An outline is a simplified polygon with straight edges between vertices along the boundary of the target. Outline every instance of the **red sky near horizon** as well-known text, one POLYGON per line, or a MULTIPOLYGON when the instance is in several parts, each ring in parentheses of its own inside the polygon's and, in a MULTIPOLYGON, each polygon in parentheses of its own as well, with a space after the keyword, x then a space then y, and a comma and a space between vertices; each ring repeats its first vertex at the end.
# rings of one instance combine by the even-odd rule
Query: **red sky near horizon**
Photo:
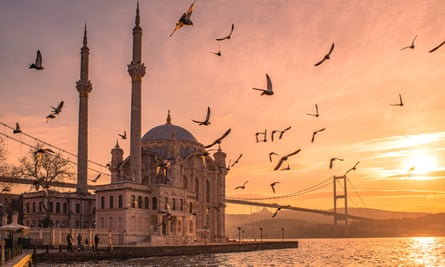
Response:
MULTIPOLYGON (((169 37, 178 19, 193 1, 140 0, 141 25, 143 29, 143 62, 147 68, 142 84, 143 96, 143 133, 158 125, 164 124, 169 109, 172 114, 172 123, 187 129, 205 146, 231 127, 231 134, 222 142, 222 148, 232 162, 243 152, 240 162, 230 170, 226 180, 227 197, 269 197, 274 195, 269 185, 272 181, 280 181, 275 195, 289 194, 309 187, 335 175, 342 175, 358 161, 357 170, 349 173, 348 178, 368 208, 404 211, 445 212, 445 119, 443 115, 445 64, 445 45, 433 52, 428 52, 445 40, 445 6, 442 1, 340 1, 249 0, 245 1, 196 1, 192 16, 194 26, 185 26, 169 37), (277 158, 270 164, 268 154, 273 151, 283 156, 299 148, 302 152, 288 159, 290 171, 273 171, 277 158), (275 95, 262 97, 253 87, 266 88, 266 72, 271 78, 275 95), (270 131, 292 126, 278 141, 270 142, 270 131), (191 121, 204 119, 208 105, 212 109, 210 126, 199 126, 191 121), (265 129, 269 132, 268 142, 256 142, 255 133, 265 129), (328 52, 332 42, 335 46, 330 58, 317 67, 313 66, 328 52), (219 42, 214 39, 228 34, 233 22, 235 29, 231 39, 219 42), (329 169, 329 159, 333 157, 344 158, 329 169), (312 131, 327 128, 316 136, 315 142, 311 143, 312 131), (320 117, 306 115, 315 112, 315 103, 319 108, 320 117), (233 189, 247 180, 245 190, 233 189), (405 106, 390 106, 399 102, 400 93, 405 106), (410 45, 416 35, 414 48, 401 49, 410 45), (222 56, 213 55, 220 47, 222 56)), ((89 159, 105 165, 110 159, 110 151, 123 131, 129 132, 131 79, 126 69, 131 60, 132 28, 134 24, 136 1, 40 1, 19 0, 0 2, 0 69, 1 91, 0 122, 13 126, 19 121, 24 132, 75 153, 77 149, 77 124, 78 94, 74 83, 79 80, 80 54, 84 23, 88 28, 88 45, 90 49, 90 79, 94 87, 89 99, 89 159), (63 111, 58 118, 45 123, 45 117, 62 99, 65 103, 63 111), (44 71, 27 69, 34 59, 37 48, 42 52, 44 71)), ((13 163, 28 152, 29 148, 6 138, 4 144, 8 152, 8 162, 13 163)), ((332 208, 332 187, 327 187, 311 197, 319 199, 320 203, 308 202, 313 207, 332 208)), ((127 156, 129 152, 129 141, 119 140, 127 156)), ((34 142, 23 136, 13 136, 25 142, 34 142)), ((0 132, 11 135, 11 130, 1 127, 0 132)), ((241 207, 229 206, 228 212, 237 211, 241 207)), ((97 175, 92 170, 89 179, 97 175)), ((14 191, 24 190, 15 186, 14 191)))

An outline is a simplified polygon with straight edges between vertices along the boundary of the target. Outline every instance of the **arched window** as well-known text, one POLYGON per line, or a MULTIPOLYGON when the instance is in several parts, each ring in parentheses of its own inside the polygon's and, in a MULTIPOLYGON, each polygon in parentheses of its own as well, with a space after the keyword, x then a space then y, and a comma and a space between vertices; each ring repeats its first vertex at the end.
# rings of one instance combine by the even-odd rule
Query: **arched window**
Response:
POLYGON ((206 202, 210 202, 210 183, 207 179, 206 182, 206 202))
POLYGON ((185 189, 188 188, 188 183, 187 178, 184 174, 183 179, 183 186, 185 189))
POLYGON ((149 209, 149 197, 145 197, 144 201, 144 205, 145 209, 149 209))
POLYGON ((189 213, 192 214, 193 212, 193 204, 191 201, 189 204, 189 213))
POLYGON ((152 200, 152 210, 157 210, 158 208, 157 201, 157 197, 153 197, 152 200))
POLYGON ((143 204, 142 197, 143 196, 138 196, 138 202, 137 200, 138 206, 138 208, 142 208, 142 202, 143 204))
POLYGON ((195 179, 195 188, 196 196, 196 200, 199 200, 199 183, 198 179, 195 179))

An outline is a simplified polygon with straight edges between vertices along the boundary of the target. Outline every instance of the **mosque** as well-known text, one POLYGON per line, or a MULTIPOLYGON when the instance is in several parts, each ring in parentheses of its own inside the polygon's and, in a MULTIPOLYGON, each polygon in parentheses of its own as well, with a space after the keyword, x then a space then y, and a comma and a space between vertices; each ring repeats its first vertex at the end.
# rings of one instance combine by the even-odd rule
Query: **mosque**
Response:
MULTIPOLYGON (((123 245, 130 244, 140 245, 145 244, 188 244, 196 242, 221 242, 226 240, 225 231, 225 178, 228 171, 226 164, 226 155, 220 148, 211 156, 204 147, 188 130, 174 124, 169 110, 165 123, 151 129, 141 136, 142 106, 141 102, 142 80, 145 74, 145 67, 142 61, 142 32, 138 6, 136 10, 135 25, 133 29, 133 53, 131 63, 127 66, 131 80, 130 155, 124 159, 124 152, 117 141, 111 152, 111 162, 109 168, 112 177, 109 184, 97 186, 94 194, 88 192, 87 180, 88 148, 88 98, 92 88, 92 82, 88 79, 89 71, 89 50, 87 44, 87 32, 85 27, 81 57, 80 80, 75 84, 79 94, 79 108, 77 186, 76 192, 65 193, 48 191, 48 209, 44 209, 57 223, 56 227, 79 228, 90 228, 96 231, 109 231, 119 236, 118 243, 123 245)), ((36 215, 43 214, 42 207, 44 192, 24 193, 24 224, 30 226, 37 222, 36 215)))

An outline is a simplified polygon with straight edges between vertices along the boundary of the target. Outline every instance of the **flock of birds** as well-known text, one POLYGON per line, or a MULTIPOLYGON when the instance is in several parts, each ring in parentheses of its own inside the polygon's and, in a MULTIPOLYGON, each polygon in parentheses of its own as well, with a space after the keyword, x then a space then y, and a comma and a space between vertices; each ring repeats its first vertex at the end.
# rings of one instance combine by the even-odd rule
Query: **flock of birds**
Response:
MULTIPOLYGON (((179 18, 173 30, 170 34, 170 38, 177 31, 184 26, 193 26, 192 15, 196 0, 195 0, 183 14, 179 18)), ((253 90, 260 91, 260 96, 270 96, 274 95, 272 80, 269 74, 266 72, 266 88, 262 88, 252 87, 253 90)), ((290 170, 290 166, 280 168, 289 158, 298 154, 302 149, 297 149, 280 157, 273 170, 290 170)), ((51 106, 51 110, 50 114, 46 116, 46 122, 57 117, 61 112, 65 101, 61 101, 56 107, 51 106)), ((42 55, 39 49, 37 51, 35 61, 29 65, 29 69, 34 69, 39 71, 44 70, 42 63, 42 55)), ((326 61, 331 59, 336 44, 333 41, 328 51, 322 58, 313 65, 317 68, 326 61)), ((204 146, 208 151, 216 144, 221 144, 222 140, 230 134, 231 129, 229 128, 218 138, 208 145, 204 146)), ((208 106, 206 115, 203 120, 191 120, 201 126, 210 126, 211 109, 208 106)), ((291 129, 291 125, 283 130, 272 130, 270 137, 272 142, 274 142, 275 134, 279 134, 277 139, 282 139, 287 131, 291 129)), ((256 142, 267 142, 267 129, 255 133, 256 142)), ((230 40, 236 26, 232 23, 229 33, 222 37, 216 39, 216 41, 230 40)), ((326 130, 326 128, 321 128, 312 133, 311 143, 315 143, 315 137, 320 133, 326 130)), ((410 49, 415 49, 416 35, 408 46, 402 47, 401 50, 410 49)), ((318 104, 315 104, 315 113, 305 113, 309 116, 312 116, 316 118, 320 117, 318 104)), ((404 103, 401 95, 399 92, 399 102, 390 104, 392 106, 398 106, 403 107, 404 103)), ((237 164, 243 155, 242 152, 233 163, 229 163, 227 168, 229 169, 237 164)), ((334 161, 343 161, 344 159, 334 157, 330 159, 329 168, 333 168, 334 161)), ((445 40, 427 52, 433 53, 444 45, 445 40)), ((34 153, 55 153, 49 149, 40 148, 34 153)), ((16 127, 13 131, 14 135, 22 132, 18 121, 16 127)), ((275 181, 270 184, 273 193, 277 192, 275 187, 280 181, 275 181)), ((247 180, 242 185, 236 186, 234 190, 241 190, 246 188, 247 180)), ((280 156, 275 152, 269 152, 269 162, 273 161, 272 156, 280 156)), ((217 52, 209 52, 218 56, 223 56, 219 45, 217 52)), ((359 161, 354 166, 345 172, 345 175, 351 171, 356 170, 359 161)), ((127 139, 126 130, 122 134, 117 134, 123 140, 127 139)), ((91 182, 96 182, 101 176, 100 172, 94 179, 90 179, 91 182)), ((274 218, 281 208, 280 206, 273 215, 274 218)), ((5 187, 2 192, 10 190, 10 187, 5 187)))

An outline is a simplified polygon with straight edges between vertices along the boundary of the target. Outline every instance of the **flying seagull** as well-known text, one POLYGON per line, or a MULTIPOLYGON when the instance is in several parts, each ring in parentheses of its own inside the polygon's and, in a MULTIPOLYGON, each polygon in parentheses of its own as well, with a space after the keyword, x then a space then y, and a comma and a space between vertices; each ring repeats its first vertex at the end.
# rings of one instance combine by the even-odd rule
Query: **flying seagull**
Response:
POLYGON ((90 179, 90 181, 94 183, 98 181, 97 180, 101 177, 101 173, 99 173, 94 179, 90 179))
POLYGON ((273 155, 280 156, 275 152, 270 152, 269 155, 269 159, 271 163, 272 161, 272 157, 273 155))
POLYGON ((220 47, 218 45, 218 49, 217 52, 209 52, 213 54, 214 54, 218 56, 221 56, 222 55, 220 47))
POLYGON ((253 88, 251 89, 257 90, 262 92, 261 95, 273 95, 274 93, 272 87, 272 83, 270 78, 268 74, 266 72, 267 88, 268 89, 253 88))
POLYGON ((205 148, 209 148, 216 144, 220 144, 223 139, 231 132, 231 128, 229 128, 222 136, 217 139, 212 143, 211 144, 204 147, 205 148))
POLYGON ((291 129, 291 126, 288 127, 280 131, 279 139, 283 139, 282 138, 285 132, 291 129))
POLYGON ((243 155, 243 153, 241 153, 235 161, 231 164, 230 163, 230 167, 232 167, 237 164, 243 155))
POLYGON ((275 167, 274 170, 278 170, 284 161, 285 161, 291 156, 295 155, 301 151, 301 149, 297 149, 297 150, 282 157, 280 159, 278 163, 275 167))
POLYGON ((232 24, 230 33, 226 36, 221 38, 218 38, 215 40, 220 41, 227 39, 230 39, 234 29, 234 24, 232 24))
POLYGON ((22 132, 20 126, 18 122, 16 122, 16 127, 13 131, 14 134, 21 133, 22 132))
POLYGON ((335 160, 343 161, 344 159, 334 157, 330 159, 329 169, 330 168, 331 170, 333 168, 333 164, 335 160))
POLYGON ((401 94, 399 92, 399 103, 395 104, 389 104, 392 106, 402 106, 400 107, 404 106, 404 105, 401 94))
POLYGON ((313 113, 305 113, 308 115, 316 117, 319 117, 318 105, 316 103, 315 105, 315 111, 317 112, 313 113))
POLYGON ((354 170, 355 171, 357 166, 360 162, 361 161, 357 161, 354 166, 345 172, 345 175, 349 173, 350 171, 354 170))
POLYGON ((204 121, 200 121, 194 120, 192 118, 192 121, 199 124, 200 125, 206 125, 206 126, 211 124, 209 120, 210 119, 210 115, 211 111, 210 112, 210 107, 208 107, 206 117, 204 121))
POLYGON ((441 47, 441 46, 445 44, 445 41, 444 41, 429 51, 429 53, 431 53, 435 51, 441 47))
POLYGON ((50 119, 55 119, 56 117, 57 116, 53 113, 52 113, 47 116, 46 117, 46 122, 47 124, 50 119))
POLYGON ((249 182, 248 181, 247 179, 243 184, 244 185, 237 186, 236 185, 235 190, 240 189, 245 189, 245 185, 249 182))
POLYGON ((118 134, 118 136, 119 136, 124 140, 128 139, 127 138, 126 131, 125 129, 123 134, 118 134))
POLYGON ((179 30, 182 26, 186 25, 193 26, 193 21, 192 23, 191 17, 193 10, 194 5, 196 0, 195 0, 190 6, 186 12, 180 17, 174 29, 170 35, 170 38, 174 33, 175 31, 179 30))
POLYGON ((411 44, 412 45, 407 46, 402 48, 401 50, 408 49, 408 48, 413 49, 415 48, 415 45, 414 44, 417 37, 417 34, 412 41, 411 44))
POLYGON ((279 183, 281 183, 277 181, 270 184, 270 185, 272 189, 273 193, 277 192, 275 190, 275 185, 279 183))
POLYGON ((36 150, 35 149, 34 154, 38 154, 51 153, 55 153, 54 151, 48 148, 40 148, 36 150))
POLYGON ((55 115, 58 115, 62 110, 64 103, 64 101, 62 101, 56 106, 58 107, 55 107, 51 106, 51 107, 53 111, 51 112, 55 115))
POLYGON ((37 54, 36 57, 35 62, 30 65, 29 68, 31 69, 42 70, 45 68, 42 65, 42 56, 40 50, 37 50, 37 54))
POLYGON ((313 132, 311 142, 312 144, 315 140, 316 133, 317 135, 318 133, 323 131, 326 129, 324 128, 317 130, 313 132))
POLYGON ((264 132, 258 132, 255 134, 256 138, 256 142, 258 143, 259 141, 266 142, 267 142, 267 129, 265 129, 264 132), (259 140, 258 137, 259 135, 263 135, 263 140, 259 140))
POLYGON ((333 51, 335 45, 334 42, 333 42, 328 53, 324 56, 322 60, 316 63, 314 66, 318 66, 324 62, 326 60, 330 59, 330 56, 333 51))

